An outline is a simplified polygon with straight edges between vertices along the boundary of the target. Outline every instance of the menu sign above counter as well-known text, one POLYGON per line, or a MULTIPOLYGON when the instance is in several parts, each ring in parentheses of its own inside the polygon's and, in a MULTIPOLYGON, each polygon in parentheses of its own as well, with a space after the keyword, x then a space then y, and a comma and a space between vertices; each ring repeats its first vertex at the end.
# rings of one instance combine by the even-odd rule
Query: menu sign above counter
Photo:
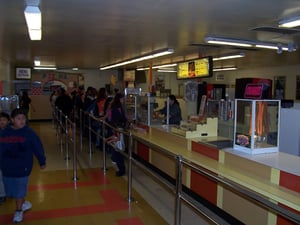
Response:
POLYGON ((212 72, 213 64, 212 57, 207 57, 203 58, 186 62, 183 62, 178 64, 178 68, 177 79, 186 79, 197 78, 210 77, 212 76, 212 72))

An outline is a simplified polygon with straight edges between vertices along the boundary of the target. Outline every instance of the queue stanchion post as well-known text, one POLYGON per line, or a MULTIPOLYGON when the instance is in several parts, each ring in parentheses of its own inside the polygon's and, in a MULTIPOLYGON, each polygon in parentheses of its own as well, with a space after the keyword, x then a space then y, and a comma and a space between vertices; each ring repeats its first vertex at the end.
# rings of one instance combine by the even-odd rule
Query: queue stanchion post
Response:
POLYGON ((180 225, 181 223, 181 201, 182 183, 182 156, 180 155, 179 154, 176 158, 177 162, 176 163, 176 193, 175 198, 176 198, 175 202, 174 219, 174 224, 176 225, 180 225))
POLYGON ((76 137, 76 123, 73 123, 73 132, 72 136, 73 142, 73 181, 75 181, 76 182, 78 180, 80 179, 77 177, 77 152, 76 137))
POLYGON ((129 203, 134 201, 133 197, 132 196, 132 151, 133 143, 132 134, 133 133, 129 132, 129 137, 128 154, 128 195, 127 200, 129 203))

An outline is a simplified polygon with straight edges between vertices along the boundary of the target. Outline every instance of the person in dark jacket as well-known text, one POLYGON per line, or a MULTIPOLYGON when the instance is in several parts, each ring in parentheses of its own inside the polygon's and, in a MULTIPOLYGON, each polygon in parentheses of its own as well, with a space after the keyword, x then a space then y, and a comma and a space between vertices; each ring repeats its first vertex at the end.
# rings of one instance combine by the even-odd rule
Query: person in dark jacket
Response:
POLYGON ((30 175, 33 167, 33 155, 37 158, 41 169, 46 168, 46 159, 44 149, 40 139, 34 131, 26 125, 26 112, 22 109, 17 108, 12 111, 11 116, 12 126, 8 126, 2 133, 0 137, 0 165, 3 175, 3 181, 7 197, 16 198, 16 210, 14 214, 13 221, 14 223, 23 221, 23 213, 33 207, 29 201, 25 201, 25 197, 27 193, 28 181, 30 175))
POLYGON ((20 108, 22 109, 26 112, 26 116, 28 120, 28 115, 31 103, 31 98, 29 96, 27 91, 23 91, 22 94, 20 101, 20 108))
POLYGON ((71 113, 73 110, 73 103, 71 97, 68 95, 67 94, 64 88, 60 87, 58 90, 58 94, 59 94, 57 98, 56 97, 55 105, 58 109, 62 111, 62 113, 70 118, 71 113))
MULTIPOLYGON (((181 111, 181 109, 178 101, 175 96, 176 95, 169 95, 169 124, 173 124, 180 125, 180 121, 182 120, 181 111)), ((164 115, 165 116, 167 116, 167 106, 164 107, 164 108, 158 111, 160 113, 164 115)))
MULTIPOLYGON (((116 128, 124 128, 127 122, 127 120, 123 107, 123 101, 124 97, 121 93, 117 93, 114 98, 111 104, 110 110, 108 113, 107 121, 113 126, 116 128)), ((121 176, 125 175, 125 167, 124 158, 122 154, 117 150, 112 148, 110 150, 112 154, 111 158, 113 162, 117 163, 118 171, 116 172, 116 176, 121 176)), ((109 135, 107 136, 111 137, 107 139, 110 139, 113 137, 118 136, 116 132, 114 134, 110 131, 108 131, 109 135)))

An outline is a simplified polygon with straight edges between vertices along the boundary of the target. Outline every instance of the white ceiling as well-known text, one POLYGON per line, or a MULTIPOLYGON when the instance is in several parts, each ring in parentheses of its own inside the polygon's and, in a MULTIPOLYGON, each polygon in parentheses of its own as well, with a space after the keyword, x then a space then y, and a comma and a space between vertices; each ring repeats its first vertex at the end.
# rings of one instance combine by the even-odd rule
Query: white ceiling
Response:
MULTIPOLYGON (((246 53, 246 58, 216 62, 216 66, 236 65, 241 68, 260 66, 287 65, 298 64, 300 53, 300 48, 295 52, 284 52, 280 54, 273 50, 266 50, 240 49, 225 47, 209 46, 203 41, 206 35, 245 39, 253 41, 265 41, 277 43, 294 43, 300 47, 300 29, 287 34, 289 30, 280 30, 275 32, 257 31, 252 30, 258 27, 270 27, 277 28, 279 20, 300 14, 300 0, 294 0, 200 0, 41 0, 39 4, 42 12, 42 41, 30 41, 24 16, 25 1, 17 0, 0 0, 0 56, 2 61, 6 61, 15 66, 33 66, 34 57, 38 58, 45 64, 54 64, 59 68, 67 68, 78 67, 82 69, 96 69, 102 66, 110 64, 166 47, 174 49, 174 54, 151 62, 157 64, 181 61, 208 55, 217 56, 225 52, 242 51, 246 53)), ((126 67, 148 66, 150 62, 142 62, 137 65, 130 65, 126 67)), ((26 0, 35 4, 39 0, 26 0)))

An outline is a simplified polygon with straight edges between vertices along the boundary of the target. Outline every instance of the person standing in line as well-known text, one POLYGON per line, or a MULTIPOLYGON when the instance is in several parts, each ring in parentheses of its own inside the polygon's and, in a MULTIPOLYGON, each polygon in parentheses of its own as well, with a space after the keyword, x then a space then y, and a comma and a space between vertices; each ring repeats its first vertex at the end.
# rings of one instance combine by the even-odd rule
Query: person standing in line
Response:
POLYGON ((57 90, 54 90, 51 94, 49 100, 52 108, 54 109, 55 107, 55 102, 58 95, 57 90))
MULTIPOLYGON (((4 130, 8 125, 10 120, 10 115, 5 112, 0 112, 0 137, 1 137, 4 130)), ((0 169, 0 204, 2 204, 6 199, 6 195, 4 186, 3 181, 1 167, 0 169)), ((1 159, 0 157, 0 161, 1 163, 1 159)))
POLYGON ((73 103, 71 97, 67 94, 65 89, 61 87, 58 90, 58 94, 59 94, 57 98, 56 97, 55 105, 58 109, 62 111, 63 114, 69 118, 70 118, 71 114, 71 113, 73 110, 73 103))
POLYGON ((8 126, 2 133, 0 139, 0 154, 1 164, 0 164, 3 175, 3 181, 7 197, 15 198, 16 202, 16 210, 13 217, 13 223, 21 222, 23 219, 23 213, 32 208, 32 204, 28 201, 24 201, 27 194, 28 182, 33 166, 33 157, 34 155, 37 159, 42 170, 46 167, 46 159, 44 149, 40 139, 36 133, 31 128, 26 125, 26 113, 23 109, 15 108, 11 114, 11 118, 12 126, 8 126))
MULTIPOLYGON (((104 88, 100 88, 98 92, 97 98, 96 101, 96 109, 94 114, 98 114, 97 115, 93 115, 96 116, 98 118, 102 119, 105 115, 104 108, 107 97, 106 89, 104 88)), ((96 143, 96 147, 98 148, 102 148, 102 138, 100 138, 102 131, 102 127, 100 123, 98 122, 97 132, 96 143)))
POLYGON ((74 112, 75 116, 74 116, 78 123, 80 116, 80 111, 83 110, 84 110, 84 105, 85 91, 84 86, 79 86, 78 89, 77 94, 74 99, 73 105, 74 109, 74 112))
MULTIPOLYGON (((31 103, 31 98, 29 96, 27 91, 23 91, 22 94, 20 101, 20 108, 24 110, 25 111, 27 120, 28 120, 28 115, 31 103)), ((32 108, 33 110, 35 109, 33 108, 32 108)))
MULTIPOLYGON (((116 128, 122 128, 126 127, 127 119, 125 115, 123 107, 124 95, 120 93, 117 93, 114 98, 112 104, 111 102, 110 115, 108 121, 110 124, 116 128)), ((121 176, 125 175, 125 167, 124 158, 122 154, 117 150, 113 149, 111 149, 111 154, 112 152, 111 158, 113 162, 116 162, 118 169, 117 173, 116 171, 116 176, 121 176)), ((108 140, 112 139, 109 137, 113 137, 117 135, 109 132, 108 136, 108 140)))

